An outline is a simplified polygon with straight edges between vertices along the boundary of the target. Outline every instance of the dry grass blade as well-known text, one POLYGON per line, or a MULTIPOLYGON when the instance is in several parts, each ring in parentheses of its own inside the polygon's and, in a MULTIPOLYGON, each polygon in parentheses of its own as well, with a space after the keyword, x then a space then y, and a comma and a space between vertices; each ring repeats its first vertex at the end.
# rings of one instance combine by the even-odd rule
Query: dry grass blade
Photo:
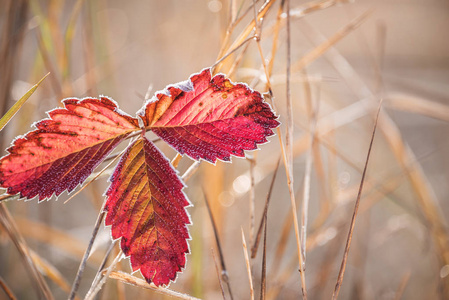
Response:
POLYGON ((249 227, 249 244, 253 243, 254 239, 255 231, 255 182, 254 173, 255 163, 256 165, 255 157, 250 157, 252 158, 246 158, 249 160, 250 166, 250 181, 249 202, 249 218, 250 222, 249 227))
POLYGON ((234 73, 237 69, 237 68, 241 63, 245 54, 247 53, 249 45, 251 44, 247 43, 246 43, 244 48, 239 54, 234 61, 229 70, 227 73, 230 78, 235 75, 234 74, 234 73))
MULTIPOLYGON (((288 281, 291 279, 295 272, 297 272, 297 268, 296 265, 297 259, 296 255, 292 256, 282 273, 278 278, 276 278, 272 284, 272 286, 268 291, 266 297, 269 299, 281 299, 279 295, 282 289, 286 286, 288 281)), ((271 271, 269 276, 273 276, 271 271)))
POLYGON ((274 64, 274 58, 275 58, 278 47, 278 41, 279 33, 281 26, 282 15, 285 3, 285 0, 282 0, 277 12, 276 21, 274 29, 272 45, 271 53, 267 68, 267 71, 271 78, 271 76, 274 64))
MULTIPOLYGON (((235 18, 235 20, 232 25, 233 29, 251 10, 255 10, 256 9, 255 6, 260 0, 255 0, 245 11, 242 15, 237 18, 235 18)), ((242 0, 242 6, 243 4, 244 0, 243 2, 242 0)))
MULTIPOLYGON (((28 1, 2 1, 2 16, 0 36, 0 72, 1 76, 0 85, 0 115, 4 115, 8 108, 10 97, 18 67, 17 66, 20 61, 19 56, 15 53, 20 53, 22 48, 24 38, 26 33, 28 17, 27 18, 29 3, 28 1)), ((0 139, 0 145, 3 150, 3 141, 0 139)), ((0 133, 0 137, 4 137, 4 133, 0 133)))
POLYGON ((83 273, 86 265, 86 263, 92 249, 93 244, 95 240, 100 226, 103 220, 106 213, 102 210, 101 211, 98 216, 92 233, 91 238, 84 254, 83 258, 81 262, 74 281, 73 283, 71 292, 68 299, 72 300, 75 298, 81 279, 83 273))
POLYGON ((341 29, 330 38, 316 47, 311 51, 305 55, 291 67, 295 71, 300 70, 305 67, 312 62, 322 55, 330 48, 339 41, 361 25, 367 18, 367 17, 373 12, 369 10, 352 20, 351 22, 341 29))
POLYGON ((30 255, 33 261, 39 269, 43 273, 56 284, 64 291, 68 293, 70 292, 70 286, 67 281, 58 270, 57 268, 56 268, 47 261, 41 257, 36 253, 30 249, 30 255))
MULTIPOLYGON (((403 139, 399 129, 393 121, 388 115, 383 114, 379 121, 379 127, 388 143, 396 159, 405 171, 414 190, 417 195, 418 204, 428 223, 428 229, 432 236, 437 249, 437 253, 441 267, 445 265, 449 264, 449 235, 447 232, 446 222, 442 216, 437 204, 438 202, 432 188, 419 164, 413 164, 416 160, 413 153, 403 139)), ((373 98, 373 94, 348 61, 335 49, 331 48, 326 52, 325 57, 342 76, 353 93, 361 99, 369 99, 373 98)), ((326 39, 313 27, 304 22, 300 23, 301 29, 307 38, 317 45, 325 42, 326 39)), ((445 277, 442 281, 444 292, 449 295, 449 277, 445 277)))
POLYGON ((289 211, 284 219, 284 222, 282 226, 282 231, 281 229, 280 237, 276 245, 277 245, 276 250, 274 256, 273 262, 271 266, 271 275, 275 278, 279 270, 280 264, 279 262, 281 261, 287 247, 287 243, 289 238, 289 234, 293 223, 293 216, 289 211))
POLYGON ((267 216, 266 211, 264 217, 265 220, 264 225, 265 223, 264 230, 264 234, 263 253, 262 267, 261 284, 260 300, 265 300, 266 296, 266 253, 267 233, 267 216))
POLYGON ((347 260, 350 248, 357 215, 364 183, 367 169, 371 152, 376 131, 380 112, 382 104, 382 100, 381 100, 378 108, 373 128, 373 130, 364 167, 363 171, 360 185, 354 209, 346 244, 342 261, 336 285, 332 296, 332 300, 337 300, 339 292, 344 276, 347 260))
MULTIPOLYGON (((46 40, 43 36, 43 30, 41 27, 37 27, 34 32, 35 32, 39 50, 45 67, 53 76, 50 76, 49 81, 50 79, 51 86, 57 98, 63 98, 63 93, 61 85, 56 75, 61 73, 57 72, 58 68, 54 66, 54 65, 51 59, 52 56, 49 49, 48 50, 46 40)), ((36 1, 32 1, 32 3, 34 2, 36 1)))
POLYGON ((396 292, 394 300, 399 300, 402 298, 404 291, 411 276, 411 271, 409 271, 403 276, 397 291, 396 292))
MULTIPOLYGON (((68 254, 81 259, 85 250, 84 242, 66 233, 36 221, 32 221, 23 217, 15 216, 14 218, 19 230, 25 237, 33 239, 49 246, 58 248, 68 254)), ((90 258, 94 263, 101 263, 101 257, 95 252, 90 258)))
POLYGON ((301 7, 294 8, 291 12, 291 17, 295 18, 302 17, 305 15, 315 11, 322 10, 333 6, 339 4, 347 3, 351 1, 349 0, 320 0, 318 1, 311 1, 300 6, 301 7))
POLYGON ((19 252, 21 256, 28 271, 34 280, 32 282, 36 289, 37 294, 46 298, 47 299, 54 299, 47 284, 38 269, 31 257, 31 255, 27 245, 25 241, 19 232, 12 217, 4 204, 0 202, 0 224, 2 225, 19 252))
POLYGON ((4 281, 2 277, 0 277, 0 286, 1 288, 4 292, 8 298, 8 299, 12 300, 16 300, 17 298, 11 290, 7 285, 5 281, 4 281))
POLYGON ((12 118, 20 109, 23 105, 35 91, 38 87, 43 81, 50 73, 47 73, 42 79, 28 90, 3 116, 0 120, 0 129, 1 131, 12 118))
POLYGON ((233 298, 230 281, 224 259, 223 251, 221 245, 216 225, 210 206, 205 192, 203 191, 204 198, 207 209, 211 222, 213 229, 214 235, 218 250, 219 254, 220 262, 222 271, 221 272, 221 276, 223 281, 226 283, 231 299, 232 300, 233 298))
POLYGON ((108 268, 103 272, 99 274, 97 275, 99 275, 94 281, 91 287, 85 297, 85 300, 93 300, 98 293, 101 289, 104 284, 105 284, 111 273, 115 268, 120 259, 123 255, 122 252, 119 252, 114 260, 108 268), (97 279, 102 278, 99 280, 97 279))
POLYGON ((214 252, 212 248, 211 251, 213 258, 215 267, 217 274, 219 284, 223 299, 225 300, 226 299, 224 289, 222 282, 222 280, 220 274, 218 265, 216 257, 214 252))
POLYGON ((254 259, 257 255, 258 247, 260 240, 265 221, 266 221, 266 217, 268 210, 270 200, 276 178, 277 173, 280 163, 280 158, 279 158, 276 166, 273 172, 273 176, 270 185, 267 195, 265 203, 263 215, 259 224, 259 226, 254 243, 251 249, 251 258, 254 259))
POLYGON ((251 264, 249 258, 247 246, 245 237, 244 233, 243 228, 241 228, 242 240, 243 249, 244 253, 245 260, 247 272, 250 286, 250 296, 251 300, 254 300, 254 288, 253 284, 251 268, 251 264))
POLYGON ((214 63, 211 68, 213 71, 213 73, 215 73, 220 70, 221 70, 221 63, 227 58, 239 49, 250 41, 255 39, 256 37, 257 36, 252 36, 250 37, 249 37, 243 41, 234 48, 228 52, 214 63))
POLYGON ((115 279, 125 283, 138 287, 151 290, 163 295, 180 299, 189 300, 200 300, 200 299, 184 294, 167 289, 162 287, 158 287, 152 283, 148 283, 144 280, 122 272, 113 271, 109 274, 109 278, 115 279))
POLYGON ((64 48, 65 52, 62 61, 61 70, 62 68, 63 79, 67 80, 70 73, 70 59, 71 55, 70 51, 72 42, 75 34, 77 20, 84 2, 86 0, 77 0, 71 12, 68 25, 65 32, 64 37, 64 48))
POLYGON ((306 300, 307 298, 307 293, 305 277, 305 271, 303 268, 303 260, 301 248, 300 237, 298 226, 298 221, 295 197, 294 193, 293 168, 293 110, 292 105, 290 84, 291 78, 291 51, 290 6, 290 0, 287 0, 286 4, 287 18, 287 68, 286 72, 287 76, 286 85, 287 111, 286 145, 285 146, 285 165, 287 173, 287 182, 289 189, 290 198, 293 217, 293 224, 295 231, 300 274, 301 280, 301 289, 303 297, 306 300))
MULTIPOLYGON (((248 37, 251 32, 252 32, 256 25, 254 18, 241 32, 239 36, 235 40, 232 45, 228 47, 228 40, 225 41, 222 48, 219 53, 217 61, 214 66, 217 66, 217 70, 221 70, 221 62, 232 53, 254 37, 248 37), (225 53, 229 53, 225 55, 225 53)), ((274 4, 275 0, 267 0, 261 8, 260 8, 256 19, 259 20, 265 16, 273 4, 274 4)), ((227 39, 228 39, 232 30, 227 32, 227 39)))
POLYGON ((301 245, 303 257, 304 258, 303 263, 305 269, 306 257, 306 245, 307 233, 309 205, 310 198, 311 178, 312 167, 313 157, 313 148, 315 140, 316 118, 318 107, 316 110, 313 106, 311 90, 310 85, 307 79, 307 74, 305 70, 303 70, 303 74, 305 78, 304 83, 304 88, 306 95, 306 102, 307 112, 309 120, 309 128, 310 142, 307 154, 306 155, 306 162, 304 179, 303 186, 303 195, 301 215, 301 245))
MULTIPOLYGON (((97 272, 93 281, 90 289, 86 295, 85 300, 90 294, 93 298, 99 290, 101 288, 104 277, 102 272, 104 269, 111 253, 117 241, 118 240, 114 240, 111 244, 106 252, 106 253, 102 262, 98 268, 97 272)), ((114 262, 110 265, 108 269, 112 270, 116 265, 118 261, 116 263, 115 259, 114 262)), ((119 249, 119 252, 116 257, 116 259, 121 256, 121 252, 119 249)))
POLYGON ((403 111, 424 115, 429 117, 447 122, 449 122, 449 106, 447 105, 410 95, 402 94, 391 94, 386 97, 385 105, 390 108, 403 111))

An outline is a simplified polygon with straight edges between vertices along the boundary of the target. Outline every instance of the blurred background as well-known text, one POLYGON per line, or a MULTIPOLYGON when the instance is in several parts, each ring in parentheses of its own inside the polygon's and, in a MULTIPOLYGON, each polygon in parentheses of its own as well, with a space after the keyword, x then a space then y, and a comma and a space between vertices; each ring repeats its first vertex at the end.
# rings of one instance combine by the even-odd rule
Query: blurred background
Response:
MULTIPOLYGON (((447 224, 449 213, 449 143, 447 137, 449 130, 449 2, 444 0, 339 1, 335 0, 300 1, 200 0, 170 1, 105 0, 83 1, 0 0, 0 111, 2 115, 47 73, 52 72, 0 134, 1 149, 6 149, 14 138, 29 131, 32 123, 46 117, 45 112, 59 106, 62 98, 106 95, 116 100, 125 112, 134 115, 148 97, 167 85, 188 79, 190 75, 212 65, 225 54, 232 53, 214 69, 226 74, 234 81, 245 82, 260 92, 272 91, 271 103, 283 124, 269 142, 246 155, 249 159, 233 159, 232 164, 219 162, 214 166, 204 161, 188 181, 185 191, 193 205, 188 210, 192 219, 190 248, 186 268, 168 288, 181 293, 205 299, 222 299, 219 256, 210 217, 205 204, 206 194, 217 228, 230 285, 222 282, 226 299, 230 299, 229 286, 234 299, 251 299, 250 286, 242 242, 242 229, 249 251, 253 244, 273 177, 276 173, 267 215, 266 258, 266 299, 301 299, 301 286, 297 248, 286 167, 292 172, 292 186, 299 220, 304 212, 308 218, 305 269, 306 288, 310 299, 330 299, 335 286, 379 102, 383 102, 368 168, 340 299, 449 299, 449 234, 447 224), (279 133, 285 146, 289 123, 293 139, 285 150, 293 156, 275 167, 282 156, 279 133), (287 7, 290 11, 290 40, 287 28, 287 7), (290 59, 292 68, 288 77, 287 63, 290 59), (259 17, 254 31, 255 10, 259 17), (287 105, 289 93, 292 106, 287 105), (259 39, 250 39, 256 33, 259 39)), ((66 204, 67 193, 49 201, 6 201, 1 204, 12 215, 11 220, 3 219, 0 228, 0 280, 19 299, 39 298, 35 282, 6 229, 6 223, 13 222, 17 229, 16 237, 23 237, 55 299, 66 299, 103 202, 110 170, 66 204)), ((109 228, 101 225, 77 295, 83 300, 111 243, 109 228)), ((96 299, 136 299, 140 297, 163 299, 168 297, 109 278, 96 299)), ((255 297, 259 297, 262 284, 263 234, 257 256, 250 260, 255 297)), ((194 161, 184 156, 178 168, 182 175, 194 161)), ((161 141, 156 144, 171 159, 176 153, 161 141)), ((127 258, 116 267, 126 273, 131 271, 127 258)), ((117 244, 106 265, 119 253, 117 244)), ((8 299, 7 293, 0 289, 0 299, 8 299)))

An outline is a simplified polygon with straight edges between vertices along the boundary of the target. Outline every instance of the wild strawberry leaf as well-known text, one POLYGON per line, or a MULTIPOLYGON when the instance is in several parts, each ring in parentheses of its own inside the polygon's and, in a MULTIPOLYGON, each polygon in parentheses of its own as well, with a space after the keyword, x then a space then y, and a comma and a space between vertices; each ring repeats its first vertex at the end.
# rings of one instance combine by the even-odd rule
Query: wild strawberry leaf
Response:
POLYGON ((121 238, 121 247, 126 256, 130 256, 131 264, 134 271, 140 270, 148 282, 152 282, 157 285, 167 285, 185 265, 186 261, 185 254, 189 252, 187 241, 189 237, 186 225, 191 223, 185 208, 189 203, 182 191, 184 186, 171 164, 157 148, 149 141, 143 137, 132 143, 122 157, 111 178, 111 184, 107 192, 107 201, 105 205, 106 217, 105 225, 111 225, 113 239, 121 238))
POLYGON ((197 160, 201 158, 213 163, 218 159, 229 162, 231 155, 244 157, 244 150, 255 150, 258 144, 267 142, 266 137, 273 135, 272 129, 279 125, 275 115, 268 104, 264 102, 260 93, 252 90, 245 84, 234 84, 223 75, 217 75, 212 78, 210 69, 204 69, 203 71, 190 77, 189 81, 170 86, 165 91, 156 93, 138 113, 145 125, 179 152, 197 160))
POLYGON ((30 132, 24 136, 16 139, 8 150, 9 154, 0 159, 0 185, 6 189, 9 194, 20 193, 20 197, 32 198, 38 195, 40 200, 51 197, 54 193, 56 197, 66 190, 70 192, 86 179, 97 165, 110 153, 112 149, 130 133, 139 129, 137 120, 119 110, 116 103, 107 97, 101 97, 100 99, 92 98, 79 99, 73 98, 63 100, 64 108, 54 109, 48 113, 50 118, 42 120, 35 125, 37 129, 30 132))

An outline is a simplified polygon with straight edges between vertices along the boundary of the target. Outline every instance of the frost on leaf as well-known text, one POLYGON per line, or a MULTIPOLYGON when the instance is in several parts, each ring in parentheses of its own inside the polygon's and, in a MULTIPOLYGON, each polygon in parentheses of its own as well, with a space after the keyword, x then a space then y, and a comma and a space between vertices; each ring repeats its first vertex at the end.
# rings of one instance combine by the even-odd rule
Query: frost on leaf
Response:
POLYGON ((231 155, 244 157, 244 150, 255 150, 258 144, 267 142, 266 137, 273 135, 272 129, 279 125, 276 116, 259 92, 251 90, 247 85, 231 83, 224 75, 217 75, 211 78, 210 68, 190 77, 190 81, 168 87, 164 92, 158 92, 153 98, 148 101, 142 110, 138 112, 145 125, 179 152, 197 160, 201 158, 213 163, 218 159, 229 162, 231 155))
POLYGON ((119 110, 116 103, 111 99, 103 97, 99 99, 94 98, 76 99, 77 98, 63 100, 64 108, 54 109, 48 113, 50 118, 41 121, 36 124, 36 129, 17 139, 13 142, 13 146, 8 149, 9 154, 0 159, 0 184, 10 194, 20 193, 20 197, 32 198, 38 195, 40 200, 48 198, 54 194, 57 196, 66 190, 70 192, 86 179, 97 165, 110 153, 112 149, 130 133, 139 129, 137 120, 119 110))
POLYGON ((184 186, 170 163, 156 147, 145 138, 140 138, 128 147, 127 151, 122 157, 111 178, 111 184, 107 192, 107 201, 105 207, 107 214, 105 224, 111 226, 112 235, 114 239, 121 238, 121 247, 126 256, 130 256, 133 271, 139 270, 148 282, 152 282, 157 285, 166 285, 176 278, 176 273, 185 267, 186 259, 185 254, 189 252, 187 241, 189 237, 186 225, 191 223, 185 208, 190 204, 181 190, 184 186))

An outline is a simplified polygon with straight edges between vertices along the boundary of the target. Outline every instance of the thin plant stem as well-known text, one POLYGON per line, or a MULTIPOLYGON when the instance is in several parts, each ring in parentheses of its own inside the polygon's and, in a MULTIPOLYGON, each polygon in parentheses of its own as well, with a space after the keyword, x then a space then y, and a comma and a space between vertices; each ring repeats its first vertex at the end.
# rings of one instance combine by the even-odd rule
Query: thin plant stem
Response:
POLYGON ((249 229, 249 242, 251 245, 254 241, 255 235, 255 180, 254 175, 255 161, 255 157, 250 157, 252 158, 248 158, 248 160, 250 164, 250 184, 251 186, 249 192, 249 216, 250 220, 249 229))
POLYGON ((249 257, 247 247, 246 241, 244 233, 243 228, 241 228, 242 241, 243 249, 248 276, 250 287, 250 296, 251 300, 254 300, 254 289, 252 277, 251 266, 249 257))
POLYGON ((366 159, 365 164, 363 171, 360 185, 352 217, 347 239, 343 257, 341 264, 339 273, 334 291, 332 296, 332 300, 337 300, 338 296, 343 280, 348 257, 352 239, 352 237, 355 225, 355 221, 357 216, 359 206, 365 178, 369 160, 372 148, 377 126, 378 120, 382 105, 382 99, 379 104, 377 112, 370 142, 366 159))
POLYGON ((261 285, 260 300, 265 300, 266 294, 266 254, 267 234, 267 211, 265 211, 264 218, 265 219, 264 226, 264 236, 263 251, 262 270, 261 281, 261 285))
POLYGON ((157 286, 153 283, 148 283, 144 280, 128 274, 122 272, 112 271, 108 277, 115 279, 128 284, 142 288, 149 289, 157 293, 168 296, 180 299, 191 300, 198 300, 200 299, 184 294, 162 287, 157 286))
POLYGON ((81 262, 74 281, 73 283, 71 292, 68 299, 71 300, 75 298, 82 276, 83 273, 94 242, 96 238, 98 231, 106 213, 102 209, 98 216, 93 230, 92 235, 81 262))
POLYGON ((304 299, 307 300, 307 293, 305 277, 305 271, 303 268, 303 261, 298 225, 298 221, 296 205, 294 194, 293 167, 293 114, 290 83, 291 79, 291 43, 290 8, 290 0, 286 0, 287 26, 287 68, 286 72, 287 76, 286 84, 287 106, 287 120, 286 143, 286 164, 288 184, 290 196, 293 218, 293 224, 295 231, 300 272, 301 282, 301 290, 304 299))
POLYGON ((99 282, 102 277, 102 272, 112 251, 113 250, 117 240, 111 243, 105 255, 103 260, 98 269, 97 273, 91 286, 90 290, 93 290, 94 288, 99 282))
POLYGON ((310 63, 314 61, 328 50, 334 45, 349 34, 351 32, 356 29, 373 13, 370 9, 359 16, 355 18, 348 24, 338 31, 331 37, 316 47, 311 51, 305 55, 291 67, 295 70, 300 70, 305 67, 310 63))
POLYGON ((308 209, 310 198, 311 175, 313 159, 313 148, 315 139, 316 117, 316 113, 313 104, 311 96, 310 86, 307 79, 307 75, 304 69, 304 75, 306 80, 304 81, 306 94, 306 98, 308 110, 310 129, 309 127, 310 142, 306 156, 306 162, 304 179, 303 188, 303 195, 301 215, 301 245, 303 257, 303 269, 305 269, 306 257, 306 243, 307 237, 308 215, 308 209))
POLYGON ((8 298, 8 299, 12 300, 16 300, 17 298, 12 291, 7 285, 6 283, 0 275, 0 286, 1 288, 4 292, 8 298))
POLYGON ((92 300, 97 294, 105 283, 111 273, 115 268, 117 264, 120 260, 123 255, 124 254, 120 251, 106 271, 104 275, 103 273, 101 279, 96 285, 93 285, 86 295, 85 300, 92 300))
POLYGON ((402 279, 398 288, 395 294, 395 296, 394 300, 398 300, 402 299, 403 294, 406 287, 410 279, 411 275, 411 271, 409 271, 403 275, 402 279))
POLYGON ((268 209, 274 185, 274 183, 276 179, 277 172, 280 164, 280 158, 279 158, 276 166, 274 172, 273 170, 273 175, 265 203, 263 215, 259 225, 258 231, 256 235, 256 238, 251 249, 251 258, 254 258, 253 259, 257 256, 257 252, 259 243, 260 240, 263 227, 266 220, 264 216, 267 214, 268 209))
POLYGON ((225 263, 224 258, 223 252, 218 234, 218 232, 214 218, 205 192, 204 193, 204 198, 206 206, 212 225, 216 243, 218 249, 221 267, 222 271, 221 275, 223 280, 226 284, 227 285, 231 300, 233 300, 233 295, 232 293, 230 281, 225 263))
POLYGON ((20 233, 12 217, 4 203, 0 203, 0 225, 4 227, 5 230, 16 247, 19 253, 23 259, 25 266, 33 279, 32 283, 40 297, 45 297, 45 299, 54 299, 48 286, 42 275, 39 271, 36 265, 31 256, 30 251, 26 242, 20 233))
MULTIPOLYGON (((211 68, 215 73, 215 69, 217 66, 218 65, 229 56, 239 49, 247 43, 252 40, 255 39, 255 36, 251 36, 246 39, 240 44, 238 45, 227 53, 222 57, 215 62, 211 67, 211 68)), ((219 69, 221 68, 216 68, 219 69)))
POLYGON ((222 295, 222 296, 224 300, 226 299, 223 285, 219 270, 219 269, 216 257, 214 252, 212 248, 211 251, 213 258, 215 267, 217 274, 218 279, 220 288, 222 295))

